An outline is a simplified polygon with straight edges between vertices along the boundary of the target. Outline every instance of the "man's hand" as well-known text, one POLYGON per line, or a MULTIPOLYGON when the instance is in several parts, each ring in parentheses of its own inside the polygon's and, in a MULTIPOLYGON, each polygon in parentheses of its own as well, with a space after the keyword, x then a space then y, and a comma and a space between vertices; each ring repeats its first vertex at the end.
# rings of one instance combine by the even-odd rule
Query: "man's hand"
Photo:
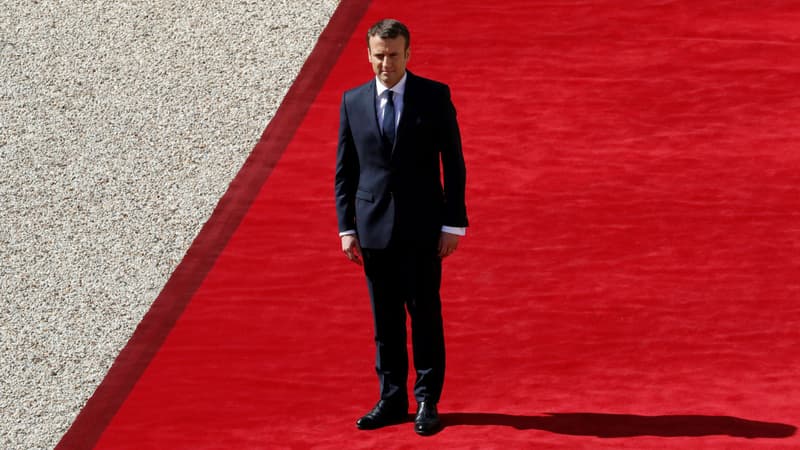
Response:
POLYGON ((448 256, 453 253, 456 249, 458 245, 460 237, 459 235, 449 233, 445 232, 441 232, 438 248, 439 257, 444 258, 448 256))
POLYGON ((345 254, 348 259, 353 262, 359 265, 359 266, 363 265, 361 257, 361 250, 360 245, 358 239, 356 235, 345 235, 341 236, 342 250, 345 254))

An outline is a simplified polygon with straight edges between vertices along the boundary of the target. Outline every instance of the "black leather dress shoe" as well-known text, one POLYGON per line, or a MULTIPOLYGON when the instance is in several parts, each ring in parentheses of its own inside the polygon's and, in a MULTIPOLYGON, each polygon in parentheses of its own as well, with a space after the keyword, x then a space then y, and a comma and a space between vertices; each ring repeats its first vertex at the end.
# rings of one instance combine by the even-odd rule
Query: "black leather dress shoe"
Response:
POLYGON ((356 424, 357 428, 364 430, 370 430, 401 423, 407 420, 408 416, 408 405, 395 403, 384 400, 380 400, 373 409, 361 418, 357 420, 356 424))
POLYGON ((415 420, 415 431, 417 434, 425 436, 435 434, 440 429, 441 425, 437 409, 436 404, 431 402, 424 401, 419 403, 417 413, 415 420))

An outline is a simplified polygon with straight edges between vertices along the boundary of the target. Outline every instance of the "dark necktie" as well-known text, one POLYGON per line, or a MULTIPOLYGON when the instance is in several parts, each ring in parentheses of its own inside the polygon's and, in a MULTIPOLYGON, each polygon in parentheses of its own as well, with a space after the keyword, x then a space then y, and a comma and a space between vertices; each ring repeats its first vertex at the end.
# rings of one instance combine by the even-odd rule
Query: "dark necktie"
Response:
POLYGON ((393 91, 389 90, 387 93, 387 100, 384 111, 384 115, 382 123, 382 133, 389 146, 393 146, 395 138, 395 112, 393 100, 393 91))

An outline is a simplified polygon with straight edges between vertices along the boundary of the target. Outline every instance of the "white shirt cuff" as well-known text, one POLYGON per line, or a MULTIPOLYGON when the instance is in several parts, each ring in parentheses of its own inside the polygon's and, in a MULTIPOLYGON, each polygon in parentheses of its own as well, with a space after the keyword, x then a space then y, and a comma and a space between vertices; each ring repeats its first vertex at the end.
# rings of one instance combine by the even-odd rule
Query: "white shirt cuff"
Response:
POLYGON ((352 229, 350 230, 343 231, 339 233, 339 237, 342 237, 348 235, 353 235, 357 234, 356 231, 357 230, 352 229))
POLYGON ((458 227, 442 226, 441 231, 451 234, 457 235, 460 236, 465 236, 466 232, 466 228, 464 227, 458 227))

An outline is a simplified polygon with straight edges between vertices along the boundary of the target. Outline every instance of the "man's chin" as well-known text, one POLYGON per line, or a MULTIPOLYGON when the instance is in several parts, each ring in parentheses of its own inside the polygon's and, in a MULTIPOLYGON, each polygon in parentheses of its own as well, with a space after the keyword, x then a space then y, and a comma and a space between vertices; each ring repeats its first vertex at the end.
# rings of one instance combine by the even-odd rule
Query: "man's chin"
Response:
POLYGON ((399 81, 400 80, 397 80, 393 77, 381 75, 379 78, 384 85, 388 87, 391 87, 399 81))

